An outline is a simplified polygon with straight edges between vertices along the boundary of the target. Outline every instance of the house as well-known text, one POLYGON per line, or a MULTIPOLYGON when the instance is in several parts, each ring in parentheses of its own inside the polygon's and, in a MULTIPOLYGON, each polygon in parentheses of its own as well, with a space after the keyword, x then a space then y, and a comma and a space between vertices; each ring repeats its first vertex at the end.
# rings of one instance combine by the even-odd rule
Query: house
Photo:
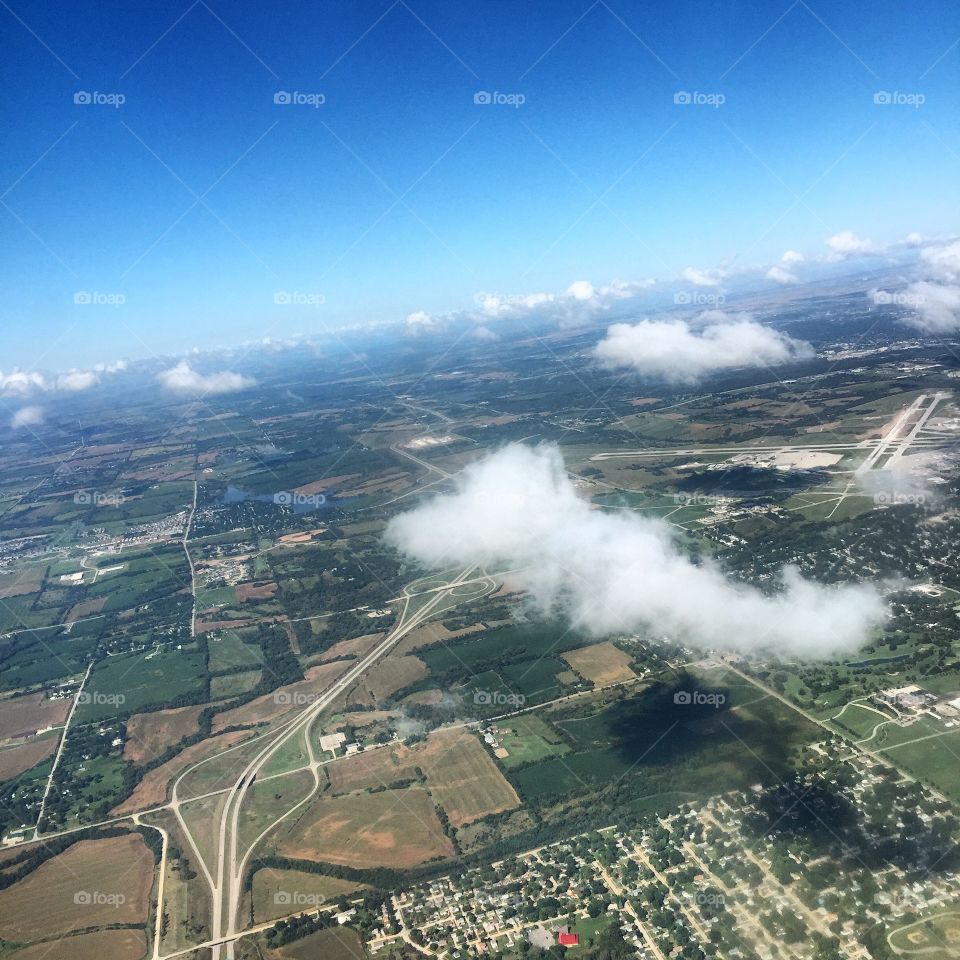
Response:
POLYGON ((561 932, 558 937, 558 944, 565 947, 579 946, 579 935, 572 933, 563 933, 561 932))

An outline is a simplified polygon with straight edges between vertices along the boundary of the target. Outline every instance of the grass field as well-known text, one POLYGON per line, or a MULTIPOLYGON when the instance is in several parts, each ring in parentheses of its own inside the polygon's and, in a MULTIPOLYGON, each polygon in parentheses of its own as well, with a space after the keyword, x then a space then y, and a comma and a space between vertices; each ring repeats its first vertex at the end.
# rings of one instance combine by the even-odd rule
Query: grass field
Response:
POLYGON ((241 846, 253 844, 264 830, 312 793, 314 786, 314 778, 310 771, 304 770, 274 780, 254 783, 250 788, 240 819, 239 832, 241 846))
POLYGON ((16 777, 36 766, 53 755, 58 743, 58 737, 57 732, 52 732, 41 737, 34 737, 27 741, 11 746, 0 748, 0 782, 16 777))
POLYGON ((371 794, 358 793, 338 798, 316 800, 294 825, 280 828, 277 843, 281 856, 332 863, 360 869, 381 866, 398 869, 409 868, 434 858, 452 856, 453 848, 436 815, 430 794, 423 787, 414 786, 399 790, 387 790, 371 794))
POLYGON ((262 650, 256 642, 248 643, 244 641, 241 631, 228 629, 224 629, 208 639, 209 659, 209 668, 212 673, 248 665, 251 669, 260 667, 263 662, 262 650))
POLYGON ((384 701, 397 691, 409 686, 424 677, 427 672, 425 664, 415 656, 390 657, 390 658, 378 664, 355 685, 347 701, 352 704, 375 705, 384 701))
MULTIPOLYGON (((923 783, 929 784, 960 804, 960 728, 954 728, 936 737, 918 742, 904 742, 899 746, 888 746, 880 751, 899 767, 907 771, 923 783)), ((923 736, 919 726, 915 724, 910 729, 917 731, 915 736, 923 736)))
POLYGON ((674 690, 690 688, 691 678, 679 678, 676 682, 656 684, 604 707, 583 703, 561 713, 552 723, 573 741, 570 753, 548 758, 510 773, 524 800, 536 803, 553 802, 565 796, 612 788, 629 778, 638 797, 680 793, 695 796, 709 796, 728 790, 768 782, 791 768, 795 749, 817 737, 819 730, 787 707, 770 698, 735 707, 675 703, 674 690))
POLYGON ((508 654, 518 654, 524 659, 534 660, 547 654, 556 655, 581 645, 584 639, 560 623, 522 623, 465 636, 457 640, 423 650, 420 655, 433 674, 442 675, 450 671, 458 673, 464 670, 471 674, 483 669, 485 664, 493 662, 508 654))
POLYGON ((852 733, 857 740, 869 737, 875 726, 886 718, 877 711, 856 703, 852 703, 847 705, 834 715, 836 719, 831 716, 830 721, 833 725, 843 729, 846 733, 852 733))
POLYGON ((953 960, 960 955, 960 909, 938 913, 901 927, 890 934, 889 943, 904 956, 913 956, 922 957, 926 960, 953 960))
MULTIPOLYGON (((192 745, 162 765, 149 771, 138 784, 130 797, 111 812, 115 815, 121 815, 163 803, 167 796, 167 792, 170 782, 191 765, 206 757, 215 755, 243 740, 248 734, 242 731, 236 731, 216 738, 192 745)), ((201 771, 215 763, 211 761, 198 771, 198 776, 201 771)), ((185 790, 181 798, 188 798, 191 794, 185 790)), ((207 791, 199 788, 193 795, 197 795, 207 791)))
POLYGON ((295 736, 291 737, 263 767, 258 775, 260 779, 299 769, 307 764, 308 758, 303 732, 298 732, 295 736))
POLYGON ((554 756, 562 755, 569 752, 570 748, 557 733, 545 721, 535 714, 524 714, 502 722, 499 726, 502 743, 510 754, 499 761, 508 769, 554 756))
POLYGON ((214 732, 233 725, 266 723, 300 710, 315 697, 322 692, 350 667, 350 661, 337 662, 310 667, 306 672, 304 680, 289 684, 240 706, 217 715, 214 721, 214 732))
MULTIPOLYGON (((505 681, 522 696, 527 704, 533 704, 545 702, 571 692, 571 687, 563 683, 560 675, 568 672, 566 663, 559 659, 551 656, 544 656, 533 659, 527 659, 508 664, 502 668, 502 675, 505 681)), ((571 675, 571 679, 575 681, 575 677, 571 675)))
MULTIPOLYGON (((181 807, 181 814, 203 860, 211 872, 216 870, 217 843, 220 818, 229 793, 222 793, 217 795, 183 803, 181 807)), ((185 847, 183 852, 195 857, 190 847, 185 847)), ((199 864, 194 867, 199 870, 199 864)))
POLYGON ((85 699, 77 708, 75 720, 80 723, 89 723, 123 714, 137 713, 145 707, 162 705, 180 696, 196 694, 203 689, 206 671, 204 658, 198 651, 178 650, 165 647, 156 653, 138 653, 109 657, 97 664, 90 676, 84 689, 85 699))
POLYGON ((142 924, 147 920, 154 869, 154 856, 138 834, 130 834, 101 840, 83 840, 42 864, 24 879, 0 892, 0 936, 5 940, 22 943, 87 928, 117 924, 142 924))
POLYGON ((123 754, 124 759, 136 763, 149 762, 160 756, 169 748, 175 745, 198 730, 198 718, 203 707, 198 705, 133 715, 127 722, 126 737, 123 754))
POLYGON ((164 912, 167 920, 166 929, 161 940, 161 952, 168 953, 183 949, 208 937, 209 931, 207 926, 210 909, 210 895, 208 886, 174 815, 168 811, 145 816, 144 821, 156 825, 168 831, 170 838, 170 848, 171 856, 168 860, 164 888, 164 912), (183 859, 176 860, 172 859, 175 850, 179 850, 183 859))
POLYGON ((146 952, 146 937, 142 930, 122 929, 97 931, 61 939, 52 950, 51 943, 39 943, 6 955, 17 960, 53 960, 60 957, 68 957, 72 960, 140 960, 146 952))
POLYGON ((224 734, 212 741, 204 741, 204 745, 222 740, 223 746, 218 750, 208 748, 203 752, 203 756, 213 756, 211 760, 189 771, 181 781, 179 794, 182 799, 201 796, 210 792, 231 787, 244 767, 266 743, 262 734, 240 731, 235 734, 230 733, 224 734), (231 746, 237 747, 229 751, 223 748, 231 746))
POLYGON ((45 727, 63 723, 70 708, 70 699, 49 700, 41 692, 17 697, 0 699, 0 740, 24 736, 45 727))
POLYGON ((420 764, 426 772, 431 793, 444 810, 451 824, 456 828, 489 815, 516 808, 520 803, 518 796, 474 734, 462 728, 432 732, 425 747, 418 753, 420 764))
POLYGON ((366 960, 366 954, 358 934, 350 928, 341 927, 323 930, 288 944, 278 950, 266 952, 270 960, 314 960, 321 957, 325 960, 366 960))
POLYGON ((252 690, 261 680, 261 670, 254 670, 245 672, 211 677, 210 682, 210 695, 212 701, 224 700, 239 696, 252 690))
POLYGON ((634 679, 636 675, 630 667, 630 656, 609 641, 567 651, 562 658, 579 674, 598 686, 634 679))
POLYGON ((393 745, 369 750, 334 762, 325 767, 330 781, 332 794, 338 795, 371 788, 378 788, 415 777, 419 761, 416 751, 402 745, 393 745))
POLYGON ((254 922, 259 923, 285 916, 298 911, 313 909, 317 903, 338 898, 343 895, 350 895, 364 888, 363 885, 335 878, 300 871, 265 868, 254 873, 252 889, 254 922))

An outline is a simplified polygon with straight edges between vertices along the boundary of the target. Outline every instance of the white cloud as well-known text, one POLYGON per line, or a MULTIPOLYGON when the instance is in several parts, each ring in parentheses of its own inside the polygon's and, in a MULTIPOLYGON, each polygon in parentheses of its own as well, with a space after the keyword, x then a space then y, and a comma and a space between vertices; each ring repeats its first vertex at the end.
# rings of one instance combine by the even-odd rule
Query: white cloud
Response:
POLYGON ((779 284, 784 285, 791 285, 799 282, 797 275, 785 267, 780 265, 774 265, 766 272, 766 278, 779 284))
POLYGON ((7 394, 17 394, 21 395, 29 393, 35 390, 47 390, 49 385, 41 373, 13 369, 8 375, 0 371, 0 393, 7 394))
POLYGON ((917 232, 909 232, 905 238, 905 242, 908 246, 915 247, 921 246, 924 242, 921 234, 917 232))
POLYGON ((704 270, 688 266, 681 272, 681 279, 699 287, 715 287, 720 285, 727 276, 726 272, 719 268, 704 270))
POLYGON ((36 392, 77 392, 89 389, 100 382, 99 373, 112 374, 126 369, 127 363, 124 359, 113 363, 100 363, 95 365, 92 370, 72 370, 49 378, 39 371, 25 371, 17 369, 6 375, 0 370, 0 395, 24 395, 36 392))
POLYGON ((781 263, 786 264, 791 264, 800 263, 805 261, 805 256, 801 252, 792 249, 785 251, 781 258, 781 263))
POLYGON ((828 238, 825 242, 830 251, 827 259, 834 260, 843 260, 851 257, 872 255, 878 252, 876 247, 871 240, 858 237, 853 231, 843 231, 828 238))
POLYGON ((90 371, 81 371, 75 370, 67 373, 59 375, 55 383, 55 389, 66 392, 80 392, 89 389, 99 383, 99 379, 95 373, 90 371))
POLYGON ((522 294, 495 294, 480 292, 474 296, 475 309, 434 315, 421 311, 409 314, 405 319, 406 335, 413 336, 444 331, 452 324, 469 324, 488 329, 490 324, 501 321, 530 319, 557 323, 563 326, 583 323, 607 311, 618 302, 632 298, 655 285, 655 280, 650 279, 633 281, 616 280, 598 287, 588 280, 577 280, 561 293, 534 292, 522 294))
POLYGON ((128 361, 123 359, 112 362, 103 362, 95 364, 93 370, 100 373, 113 374, 127 370, 128 366, 128 361))
POLYGON ((597 636, 645 630, 694 647, 745 651, 771 647, 783 655, 822 656, 852 652, 885 620, 886 606, 874 585, 825 586, 802 578, 794 568, 783 570, 781 591, 771 597, 726 577, 711 560, 695 566, 680 549, 669 526, 661 520, 595 510, 578 497, 556 446, 533 448, 514 443, 465 469, 458 477, 456 493, 437 497, 389 522, 386 540, 428 568, 474 565, 521 570, 516 576, 541 612, 564 613, 576 627, 597 636))
POLYGON ((960 286, 922 281, 911 284, 907 289, 907 294, 917 313, 906 318, 906 322, 917 328, 930 333, 938 334, 951 333, 960 329, 960 286))
POLYGON ((255 386, 256 380, 231 371, 224 371, 207 374, 202 374, 196 371, 186 361, 182 361, 174 367, 159 374, 157 378, 164 388, 172 391, 202 395, 213 395, 240 391, 255 386))
POLYGON ((960 330, 960 240, 949 244, 928 246, 921 251, 920 257, 921 267, 931 279, 911 283, 903 295, 889 294, 879 291, 883 303, 900 302, 914 310, 903 319, 906 323, 927 333, 940 334, 951 334, 960 330))
POLYGON ((415 337, 424 334, 438 332, 444 330, 446 326, 445 321, 441 318, 433 316, 423 311, 418 311, 409 314, 405 320, 405 335, 415 337))
POLYGON ((744 367, 779 365, 814 355, 810 345, 756 322, 747 314, 729 315, 719 311, 707 311, 698 317, 699 329, 682 320, 644 320, 636 324, 613 324, 608 329, 606 338, 597 344, 594 353, 604 365, 611 367, 631 367, 641 374, 659 377, 676 382, 693 382, 715 371, 744 367))
POLYGON ((18 429, 39 425, 44 422, 44 412, 41 407, 32 405, 23 407, 16 411, 11 420, 11 428, 18 429))
POLYGON ((944 246, 931 246, 924 249, 921 254, 921 260, 934 278, 951 283, 960 281, 960 240, 944 246))
POLYGON ((479 308, 480 319, 491 320, 523 319, 529 317, 548 320, 553 319, 562 324, 579 323, 607 311, 618 302, 632 298, 655 285, 655 281, 649 280, 627 281, 616 280, 598 287, 588 280, 576 280, 562 293, 549 293, 539 292, 516 295, 508 295, 481 293, 474 298, 479 308))
POLYGON ((491 342, 499 339, 499 335, 487 326, 480 325, 473 328, 470 334, 472 339, 483 342, 491 342))

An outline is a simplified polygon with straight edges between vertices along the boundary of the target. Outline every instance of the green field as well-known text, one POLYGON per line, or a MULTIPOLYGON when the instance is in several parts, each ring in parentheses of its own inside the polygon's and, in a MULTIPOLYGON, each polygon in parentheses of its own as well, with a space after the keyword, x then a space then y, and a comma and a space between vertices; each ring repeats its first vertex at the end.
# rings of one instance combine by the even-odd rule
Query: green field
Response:
POLYGON ((175 705, 177 697, 196 697, 204 690, 206 680, 204 656, 197 651, 170 649, 165 647, 155 653, 140 652, 104 658, 93 670, 84 689, 85 699, 77 708, 76 720, 80 723, 88 723, 120 715, 126 715, 143 711, 146 707, 175 705))
POLYGON ((501 736, 504 747, 509 751, 509 756, 500 760, 503 766, 509 769, 548 758, 569 753, 570 747, 543 719, 533 714, 525 714, 510 719, 501 725, 501 736), (511 729, 511 733, 503 733, 503 729, 511 729))
POLYGON ((261 671, 256 670, 210 677, 210 696, 213 701, 235 697, 250 691, 258 684, 261 676, 261 671))
POLYGON ((543 656, 554 655, 585 644, 583 636, 558 623, 520 623, 463 638, 457 641, 434 646, 419 653, 433 674, 440 675, 465 671, 475 672, 503 660, 530 661, 543 656))
POLYGON ((942 792, 956 803, 960 802, 960 726, 944 732, 942 736, 881 751, 894 764, 911 774, 918 780, 942 792))
POLYGON ((565 737, 571 749, 563 755, 550 757, 512 772, 511 776, 524 799, 534 803, 555 802, 569 795, 613 788, 628 778, 637 797, 676 792, 702 797, 779 777, 791 769, 798 749, 818 736, 820 731, 786 706, 771 698, 730 709, 730 705, 676 703, 673 694, 690 687, 690 677, 682 677, 670 684, 660 683, 599 709, 596 704, 584 704, 563 713, 551 722, 565 737))
POLYGON ((226 629, 208 637, 209 667, 211 673, 216 673, 242 666, 253 668, 260 667, 264 661, 262 651, 254 636, 253 642, 246 642, 239 630, 226 629))
POLYGON ((902 926, 892 932, 889 937, 889 944, 906 957, 915 956, 924 960, 954 960, 960 953, 960 911, 955 909, 939 912, 923 918, 913 923, 902 926))
POLYGON ((841 712, 835 714, 836 719, 830 718, 831 723, 848 734, 852 734, 856 740, 862 739, 870 736, 875 726, 890 717, 856 703, 852 703, 845 706, 841 712))
POLYGON ((524 660, 506 665, 502 670, 502 674, 509 685, 524 697, 527 704, 541 703, 559 697, 570 690, 558 681, 556 674, 569 671, 568 665, 552 657, 546 656, 541 658, 530 660, 524 660))

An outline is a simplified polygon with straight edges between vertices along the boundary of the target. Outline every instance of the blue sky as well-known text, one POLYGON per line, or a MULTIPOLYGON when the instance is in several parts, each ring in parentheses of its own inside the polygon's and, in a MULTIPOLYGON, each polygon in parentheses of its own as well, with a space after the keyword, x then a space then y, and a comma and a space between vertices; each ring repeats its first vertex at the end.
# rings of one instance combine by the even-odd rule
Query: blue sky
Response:
POLYGON ((960 187, 960 10, 951 2, 885 3, 641 3, 556 0, 548 4, 371 0, 336 3, 49 3, 15 0, 0 10, 4 42, 0 269, 3 273, 0 367, 58 368, 322 330, 325 325, 398 321, 411 311, 443 312, 468 306, 476 292, 561 291, 573 281, 675 277, 685 266, 767 265, 788 248, 821 253, 825 237, 848 229, 886 245, 910 231, 940 237, 956 229, 960 187), (923 95, 923 106, 874 104, 878 90, 923 95), (474 103, 478 90, 523 95, 523 105, 474 103), (678 90, 724 97, 722 106, 673 103, 678 90), (324 95, 323 105, 274 103, 277 91, 324 95), (323 304, 275 305, 280 291, 323 297, 323 304), (76 92, 123 95, 124 104, 74 102, 76 92))

